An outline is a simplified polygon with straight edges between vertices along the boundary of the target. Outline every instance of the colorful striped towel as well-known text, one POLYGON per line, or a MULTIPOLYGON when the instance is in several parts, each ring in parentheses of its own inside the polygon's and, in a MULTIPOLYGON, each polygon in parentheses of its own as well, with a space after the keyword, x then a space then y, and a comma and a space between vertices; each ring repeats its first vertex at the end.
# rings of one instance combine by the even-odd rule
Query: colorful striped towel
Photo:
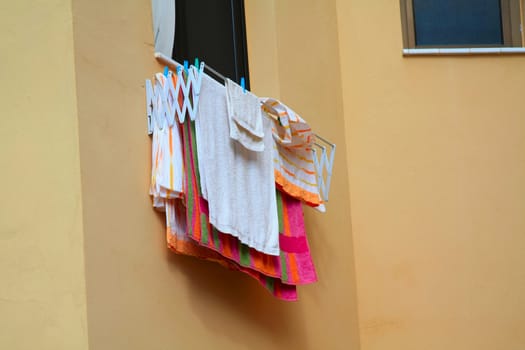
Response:
POLYGON ((249 268, 243 267, 230 260, 227 259, 218 253, 203 246, 198 245, 196 242, 190 239, 184 230, 186 226, 186 211, 180 199, 170 199, 166 201, 166 210, 167 230, 166 235, 168 248, 178 254, 187 255, 218 263, 224 267, 245 273, 255 279, 277 298, 287 301, 297 301, 297 296, 296 287, 284 284, 277 279, 269 277, 249 268))
MULTIPOLYGON (((284 284, 296 285, 312 283, 318 280, 311 256, 306 236, 301 202, 277 190, 277 203, 279 223, 280 256, 273 256, 262 253, 241 243, 236 237, 220 232, 209 224, 207 203, 200 192, 200 181, 196 145, 195 128, 194 123, 183 125, 183 135, 185 156, 189 155, 191 159, 186 159, 186 167, 188 179, 187 184, 195 183, 194 191, 198 194, 198 210, 201 214, 199 227, 193 229, 189 227, 189 236, 201 245, 213 250, 244 267, 252 269, 271 277, 279 278, 284 284)), ((188 207, 197 206, 197 203, 190 203, 188 207)), ((191 222, 190 217, 187 222, 191 222)))
MULTIPOLYGON (((185 199, 186 213, 187 235, 207 248, 215 245, 209 243, 213 241, 209 238, 214 237, 213 242, 219 242, 217 238, 218 233, 209 222, 207 214, 202 209, 200 197, 200 187, 197 181, 196 173, 198 166, 195 161, 196 161, 195 123, 187 118, 185 122, 182 126, 183 150, 186 173, 186 182, 185 199)), ((262 284, 276 297, 283 300, 292 301, 297 300, 297 291, 295 286, 283 283, 280 279, 259 272, 247 266, 240 264, 235 265, 238 261, 231 259, 231 264, 246 273, 255 278, 262 284)), ((219 254, 210 248, 207 253, 215 258, 217 254, 227 260, 227 257, 223 254, 219 254)), ((237 256, 240 262, 240 254, 237 256)), ((232 235, 231 239, 236 239, 232 235)))
POLYGON ((281 102, 275 99, 269 98, 262 100, 263 104, 262 107, 263 111, 275 116, 277 118, 272 129, 276 143, 274 150, 274 165, 275 181, 279 188, 293 197, 299 199, 323 212, 325 211, 324 205, 318 187, 313 155, 312 146, 315 141, 315 135, 312 131, 311 127, 298 115, 292 110, 281 102))
POLYGON ((174 109, 174 104, 178 103, 174 97, 168 99, 166 88, 168 82, 168 78, 161 74, 156 74, 155 89, 157 93, 157 97, 153 107, 156 114, 162 114, 153 125, 152 148, 152 172, 150 189, 150 193, 153 197, 153 201, 154 207, 160 210, 164 210, 166 199, 174 198, 178 198, 182 197, 184 174, 182 160, 182 143, 180 133, 180 129, 178 123, 169 124, 165 119, 167 114, 174 109))

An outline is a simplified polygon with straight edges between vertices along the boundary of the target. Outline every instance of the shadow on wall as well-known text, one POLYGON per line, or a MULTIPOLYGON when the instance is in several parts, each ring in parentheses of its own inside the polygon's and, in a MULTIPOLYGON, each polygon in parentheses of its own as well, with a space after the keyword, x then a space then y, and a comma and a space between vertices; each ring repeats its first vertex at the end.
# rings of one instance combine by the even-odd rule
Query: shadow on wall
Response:
POLYGON ((242 272, 229 270, 215 263, 192 257, 177 254, 166 249, 166 259, 174 278, 182 274, 185 278, 189 296, 186 300, 190 302, 193 313, 211 334, 226 338, 247 348, 259 348, 262 344, 255 345, 261 341, 261 335, 280 348, 304 349, 308 348, 304 325, 304 321, 299 304, 277 300, 256 281, 242 272), (245 332, 246 328, 256 329, 257 333, 245 332), (219 313, 216 307, 220 307, 219 313))

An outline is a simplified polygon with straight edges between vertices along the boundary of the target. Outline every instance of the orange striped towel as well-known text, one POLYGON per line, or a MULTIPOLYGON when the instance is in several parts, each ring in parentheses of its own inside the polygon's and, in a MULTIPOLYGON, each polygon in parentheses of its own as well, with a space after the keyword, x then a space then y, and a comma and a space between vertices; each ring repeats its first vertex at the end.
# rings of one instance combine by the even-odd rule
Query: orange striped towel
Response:
POLYGON ((264 112, 274 115, 276 118, 272 129, 275 142, 273 153, 275 180, 278 187, 284 192, 295 198, 299 199, 323 212, 325 211, 323 201, 320 195, 317 180, 316 171, 314 163, 312 146, 315 141, 315 135, 310 127, 305 120, 304 120, 292 110, 281 102, 272 98, 267 98, 262 100, 262 108, 264 112))

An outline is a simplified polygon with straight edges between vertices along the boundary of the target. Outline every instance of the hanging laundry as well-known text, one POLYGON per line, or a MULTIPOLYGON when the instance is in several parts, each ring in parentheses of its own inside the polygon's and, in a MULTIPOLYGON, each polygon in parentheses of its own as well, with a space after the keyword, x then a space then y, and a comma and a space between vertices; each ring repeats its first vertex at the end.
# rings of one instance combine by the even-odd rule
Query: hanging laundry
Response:
POLYGON ((300 285, 312 283, 317 281, 317 275, 311 255, 310 249, 306 235, 302 206, 301 202, 283 192, 279 191, 277 193, 280 230, 280 246, 281 252, 280 256, 281 262, 281 279, 284 283, 296 285, 300 285))
POLYGON ((200 228, 198 223, 189 229, 189 236, 201 245, 217 252, 223 256, 237 263, 241 266, 250 268, 269 276, 279 278, 283 283, 297 285, 315 282, 317 278, 306 238, 302 208, 300 201, 278 191, 276 196, 277 202, 279 225, 279 240, 284 244, 280 249, 280 255, 276 256, 264 254, 240 242, 236 237, 221 232, 211 225, 206 225, 209 221, 209 215, 208 202, 201 196, 199 183, 201 178, 198 171, 199 160, 196 156, 195 147, 199 147, 195 141, 195 126, 193 122, 189 127, 185 125, 183 131, 185 142, 185 157, 190 153, 192 159, 186 159, 186 167, 189 178, 185 181, 190 186, 186 193, 193 198, 197 194, 194 202, 187 204, 188 212, 188 221, 195 216, 192 211, 196 205, 200 214, 200 228), (195 170, 190 175, 190 167, 195 170))
MULTIPOLYGON (((170 249, 177 253, 200 258, 218 263, 227 268, 243 272, 254 278, 276 297, 283 300, 289 301, 293 301, 297 300, 297 292, 295 286, 283 284, 280 280, 267 276, 249 268, 243 267, 233 261, 225 258, 216 252, 205 247, 199 245, 188 236, 187 214, 185 205, 195 202, 195 198, 191 198, 193 192, 185 189, 187 202, 183 203, 181 199, 170 197, 169 192, 162 192, 162 188, 156 181, 164 176, 169 176, 166 168, 159 167, 163 163, 158 159, 162 158, 162 134, 160 131, 171 129, 165 124, 156 123, 156 126, 153 131, 153 139, 156 145, 152 147, 152 169, 151 188, 156 190, 151 191, 154 197, 154 203, 160 203, 163 205, 156 205, 158 209, 165 210, 166 214, 166 234, 167 244, 170 249)), ((180 125, 176 122, 172 128, 179 130, 180 125)), ((190 151, 191 147, 186 147, 190 151)), ((189 119, 186 123, 190 123, 189 119)), ((181 159, 184 158, 181 154, 181 159)))
MULTIPOLYGON (((192 137, 192 132, 194 135, 194 122, 187 120, 183 126, 184 156, 187 172, 187 187, 185 193, 185 203, 186 212, 185 223, 178 223, 174 225, 169 225, 170 229, 179 230, 186 229, 186 233, 183 236, 181 233, 169 236, 169 242, 171 247, 178 247, 186 254, 200 257, 220 262, 222 265, 239 270, 255 278, 262 284, 275 296, 281 299, 290 301, 297 300, 297 292, 295 286, 283 283, 279 278, 269 276, 247 266, 242 266, 232 259, 228 259, 222 255, 204 245, 198 245, 197 242, 219 244, 217 233, 208 220, 208 216, 202 210, 202 203, 199 197, 199 187, 197 178, 198 170, 198 166, 196 163, 195 141, 192 137), (187 237, 193 238, 193 241, 189 241, 187 237)), ((180 214, 170 217, 180 220, 184 220, 180 214)), ((232 240, 236 238, 229 235, 222 236, 230 236, 232 240)))
POLYGON ((167 232, 166 232, 168 248, 175 253, 199 258, 217 263, 231 270, 236 270, 244 273, 255 279, 276 298, 287 301, 297 301, 297 292, 296 287, 282 283, 277 279, 270 277, 248 268, 243 267, 225 258, 218 253, 201 246, 187 237, 186 233, 182 231, 185 225, 185 210, 179 199, 167 200, 166 206, 167 232))
MULTIPOLYGON (((199 170, 209 208, 209 217, 211 224, 220 231, 237 237, 243 243, 257 250, 270 255, 279 255, 278 223, 272 157, 271 152, 251 152, 229 137, 229 131, 225 87, 204 74, 202 83, 199 107, 196 119, 198 147, 199 170)), ((265 148, 272 150, 271 122, 265 118, 263 122, 265 148)))
POLYGON ((205 65, 201 64, 198 69, 193 67, 173 73, 156 74, 153 83, 146 81, 148 126, 152 133, 152 172, 150 190, 155 208, 166 212, 166 244, 173 252, 215 262, 229 269, 242 272, 255 279, 277 298, 288 301, 297 300, 297 285, 318 281, 305 231, 302 202, 323 211, 324 206, 318 191, 312 151, 315 136, 306 122, 285 105, 274 99, 261 99, 225 78, 226 87, 202 73, 205 65), (274 114, 276 119, 267 117, 274 114))
POLYGON ((274 156, 275 180, 278 187, 293 197, 301 200, 322 212, 326 211, 320 195, 317 180, 316 171, 314 163, 312 147, 315 141, 315 135, 312 131, 311 127, 298 115, 292 110, 281 102, 275 99, 269 98, 262 100, 262 107, 263 111, 276 117, 272 130, 275 141, 273 156, 274 156))
POLYGON ((244 89, 229 79, 225 81, 226 90, 228 117, 230 138, 237 141, 246 148, 251 151, 260 152, 264 150, 264 133, 262 115, 259 98, 248 91, 244 91, 244 89))
MULTIPOLYGON (((160 160, 159 167, 161 167, 157 181, 160 186, 168 192, 168 198, 178 197, 182 196, 183 190, 183 176, 182 153, 182 145, 179 127, 177 123, 175 123, 171 126, 166 127, 159 131, 163 134, 161 145, 163 155, 160 160)), ((176 104, 175 100, 172 101, 167 103, 176 104)), ((168 77, 169 80, 172 77, 168 77)))
POLYGON ((156 108, 157 117, 153 125, 152 150, 152 178, 150 192, 154 199, 154 207, 164 210, 165 204, 165 199, 182 197, 183 192, 183 182, 182 143, 180 133, 180 129, 178 123, 174 123, 170 126, 167 120, 178 102, 176 98, 172 97, 168 97, 168 91, 167 87, 171 82, 171 76, 166 77, 157 73, 155 83, 155 91, 157 94, 157 98, 153 107, 156 108), (163 116, 158 119, 158 115, 163 116))

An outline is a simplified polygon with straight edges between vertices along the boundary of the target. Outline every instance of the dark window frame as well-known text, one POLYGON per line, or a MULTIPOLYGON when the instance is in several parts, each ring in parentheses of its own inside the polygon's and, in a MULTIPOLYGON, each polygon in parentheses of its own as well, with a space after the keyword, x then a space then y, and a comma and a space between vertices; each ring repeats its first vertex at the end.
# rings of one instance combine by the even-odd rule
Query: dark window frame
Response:
POLYGON ((426 48, 456 48, 491 47, 525 47, 524 38, 521 31, 523 18, 525 18, 524 13, 524 0, 500 0, 502 16, 502 21, 503 45, 441 45, 437 46, 433 45, 416 45, 416 38, 414 14, 413 4, 413 0, 400 0, 400 4, 403 39, 403 46, 405 49, 426 48))
MULTIPOLYGON (((247 39, 246 26, 245 9, 244 0, 221 0, 228 2, 231 12, 231 23, 233 47, 234 72, 232 76, 228 76, 227 72, 221 71, 219 67, 215 67, 210 63, 211 67, 218 70, 222 74, 239 83, 242 76, 245 78, 246 89, 250 89, 247 39)), ((173 53, 172 58, 181 60, 186 59, 190 60, 194 57, 181 57, 175 53, 182 47, 188 47, 186 29, 181 22, 176 20, 176 26, 173 53), (182 32, 182 35, 176 35, 182 32)), ((184 6, 184 1, 176 1, 177 13, 185 12, 184 6)))

